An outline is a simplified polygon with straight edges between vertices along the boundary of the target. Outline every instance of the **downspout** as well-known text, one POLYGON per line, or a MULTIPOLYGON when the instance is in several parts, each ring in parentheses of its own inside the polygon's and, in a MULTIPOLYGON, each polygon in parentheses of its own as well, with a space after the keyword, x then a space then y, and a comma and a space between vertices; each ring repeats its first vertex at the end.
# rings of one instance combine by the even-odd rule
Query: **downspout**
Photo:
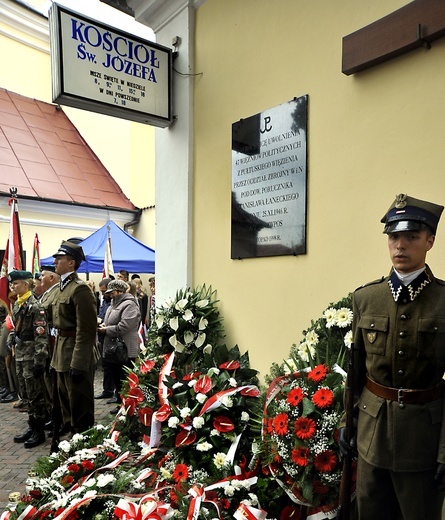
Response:
POLYGON ((128 222, 124 224, 124 229, 128 234, 128 228, 135 225, 139 224, 141 217, 142 213, 142 209, 138 209, 138 210, 133 220, 128 222))

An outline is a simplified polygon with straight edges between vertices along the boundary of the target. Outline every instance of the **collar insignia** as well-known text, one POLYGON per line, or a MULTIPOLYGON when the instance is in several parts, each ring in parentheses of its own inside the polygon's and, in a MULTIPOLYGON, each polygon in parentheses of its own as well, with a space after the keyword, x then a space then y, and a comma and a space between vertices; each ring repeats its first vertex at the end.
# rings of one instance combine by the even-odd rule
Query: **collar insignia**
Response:
POLYGON ((412 281, 409 285, 405 286, 402 283, 395 272, 393 271, 388 281, 389 286, 393 297, 395 302, 398 302, 401 296, 402 292, 407 295, 410 301, 414 301, 415 299, 421 292, 431 281, 429 276, 425 269, 419 276, 412 281))

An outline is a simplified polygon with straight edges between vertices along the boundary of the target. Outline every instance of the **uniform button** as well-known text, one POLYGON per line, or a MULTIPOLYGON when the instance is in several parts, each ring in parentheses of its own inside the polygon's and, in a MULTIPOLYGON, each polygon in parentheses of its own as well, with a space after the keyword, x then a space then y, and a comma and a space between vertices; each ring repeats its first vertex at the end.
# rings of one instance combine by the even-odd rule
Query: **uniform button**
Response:
POLYGON ((373 328, 375 327, 375 324, 373 323, 371 323, 370 327, 373 328))
POLYGON ((401 320, 405 320, 409 319, 409 316, 408 316, 404 314, 403 313, 400 317, 401 320))
POLYGON ((435 333, 436 332, 438 331, 438 327, 436 325, 434 328, 435 333))
POLYGON ((405 408, 405 404, 401 403, 399 403, 399 407, 400 409, 404 409, 405 408))
POLYGON ((398 375, 404 375, 404 370, 400 369, 399 371, 398 369, 398 375))
POLYGON ((401 338, 405 338, 407 335, 408 334, 404 331, 401 331, 399 334, 399 335, 401 338))
POLYGON ((409 301, 405 298, 401 301, 405 304, 409 303, 407 302, 409 301))
POLYGON ((405 355, 404 351, 401 350, 398 352, 399 356, 403 357, 405 355))
POLYGON ((366 409, 367 406, 365 405, 363 405, 363 409, 366 409))

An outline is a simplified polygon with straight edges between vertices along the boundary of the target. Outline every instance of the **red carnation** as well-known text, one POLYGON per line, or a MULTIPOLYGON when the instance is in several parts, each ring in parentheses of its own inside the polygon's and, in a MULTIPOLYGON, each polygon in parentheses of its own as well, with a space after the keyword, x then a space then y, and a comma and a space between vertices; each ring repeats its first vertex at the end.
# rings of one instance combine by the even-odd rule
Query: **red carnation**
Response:
POLYGON ((42 497, 42 493, 38 490, 37 490, 34 489, 29 491, 29 495, 34 499, 40 499, 42 497))
POLYGON ((323 380, 326 376, 328 372, 328 368, 324 365, 322 364, 317 366, 312 370, 308 373, 308 379, 315 382, 319 382, 323 380))
POLYGON ((62 477, 61 481, 62 485, 66 486, 71 484, 74 482, 74 478, 70 475, 66 475, 62 477))
POLYGON ((222 433, 226 433, 227 432, 232 431, 235 429, 235 425, 232 420, 227 417, 222 415, 217 415, 219 416, 215 416, 213 424, 214 428, 218 431, 222 433))
POLYGON ((326 450, 315 456, 314 461, 314 465, 317 470, 321 472, 330 472, 336 467, 337 463, 337 457, 335 453, 331 450, 326 450))
POLYGON ((294 424, 295 432, 296 437, 300 439, 310 439, 315 435, 316 431, 316 425, 315 421, 309 418, 305 417, 301 417, 296 420, 294 424))
POLYGON ((330 406, 334 403, 334 395, 332 390, 325 388, 321 388, 314 393, 312 399, 313 403, 320 408, 326 408, 330 406))
POLYGON ((85 470, 90 471, 94 469, 94 464, 89 460, 85 460, 80 463, 85 470))
POLYGON ((73 463, 68 465, 68 471, 71 472, 75 473, 79 472, 81 468, 80 467, 79 465, 73 463))
POLYGON ((303 467, 308 465, 309 461, 309 456, 310 452, 308 448, 301 446, 302 447, 295 448, 292 450, 291 457, 293 462, 297 465, 303 467))
POLYGON ((212 389, 212 381, 210 377, 206 375, 205 375, 199 379, 194 386, 195 393, 199 393, 206 394, 212 389))
POLYGON ((220 370, 221 369, 228 370, 235 370, 241 367, 239 362, 235 360, 230 360, 232 361, 225 362, 219 365, 220 370))
POLYGON ((299 387, 292 389, 287 396, 286 400, 291 406, 296 407, 303 400, 304 394, 303 390, 299 387))
POLYGON ((105 451, 105 456, 109 457, 108 458, 112 459, 112 460, 116 458, 116 455, 113 453, 109 451, 107 451, 106 453, 105 451))
POLYGON ((184 464, 177 464, 175 468, 172 476, 176 483, 183 481, 187 479, 189 474, 188 469, 188 467, 184 464))
POLYGON ((286 435, 288 431, 288 415, 285 413, 279 413, 273 420, 273 427, 275 432, 279 435, 286 435))

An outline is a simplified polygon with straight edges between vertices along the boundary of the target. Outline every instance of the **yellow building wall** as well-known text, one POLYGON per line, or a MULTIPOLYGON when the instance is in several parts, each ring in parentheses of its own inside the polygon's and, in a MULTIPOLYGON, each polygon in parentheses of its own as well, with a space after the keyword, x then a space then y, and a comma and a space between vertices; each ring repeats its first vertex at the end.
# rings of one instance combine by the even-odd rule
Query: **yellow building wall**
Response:
MULTIPOLYGON (((133 204, 140 208, 149 208, 155 205, 154 140, 154 127, 64 106, 63 110, 133 204)), ((46 45, 41 40, 24 33, 0 20, 0 87, 28 97, 51 103, 52 99, 51 86, 51 66, 48 41, 46 45)), ((22 229, 24 247, 31 245, 35 232, 39 233, 44 256, 53 253, 54 247, 60 244, 60 236, 88 236, 92 231, 56 231, 51 228, 39 227, 23 224, 22 229)), ((134 226, 134 237, 155 249, 155 221, 153 209, 144 210, 139 226, 134 226)), ((0 248, 5 247, 6 238, 1 242, 5 225, 0 225, 0 248)), ((90 219, 85 223, 80 219, 81 224, 102 226, 104 222, 95 222, 90 219)), ((8 209, 2 208, 1 215, 9 214, 8 209)), ((30 219, 43 217, 30 215, 30 219)), ((9 181, 14 185, 13 179, 9 181)))
MULTIPOLYGON (((217 290, 229 345, 238 344, 243 351, 249 350, 252 365, 264 375, 268 373, 271 364, 287 358, 291 345, 302 340, 302 333, 326 308, 362 284, 387 274, 391 268, 381 219, 398 192, 445 204, 445 38, 434 42, 430 50, 422 48, 352 76, 341 74, 342 38, 408 3, 400 0, 343 0, 339 3, 328 0, 208 0, 196 13, 196 35, 195 90, 195 159, 193 226, 194 285, 210 284, 217 290), (308 130, 307 255, 234 260, 230 260, 231 190, 231 124, 305 94, 309 95, 308 130)), ((437 241, 427 260, 437 277, 445 278, 445 225, 439 225, 437 241)))

